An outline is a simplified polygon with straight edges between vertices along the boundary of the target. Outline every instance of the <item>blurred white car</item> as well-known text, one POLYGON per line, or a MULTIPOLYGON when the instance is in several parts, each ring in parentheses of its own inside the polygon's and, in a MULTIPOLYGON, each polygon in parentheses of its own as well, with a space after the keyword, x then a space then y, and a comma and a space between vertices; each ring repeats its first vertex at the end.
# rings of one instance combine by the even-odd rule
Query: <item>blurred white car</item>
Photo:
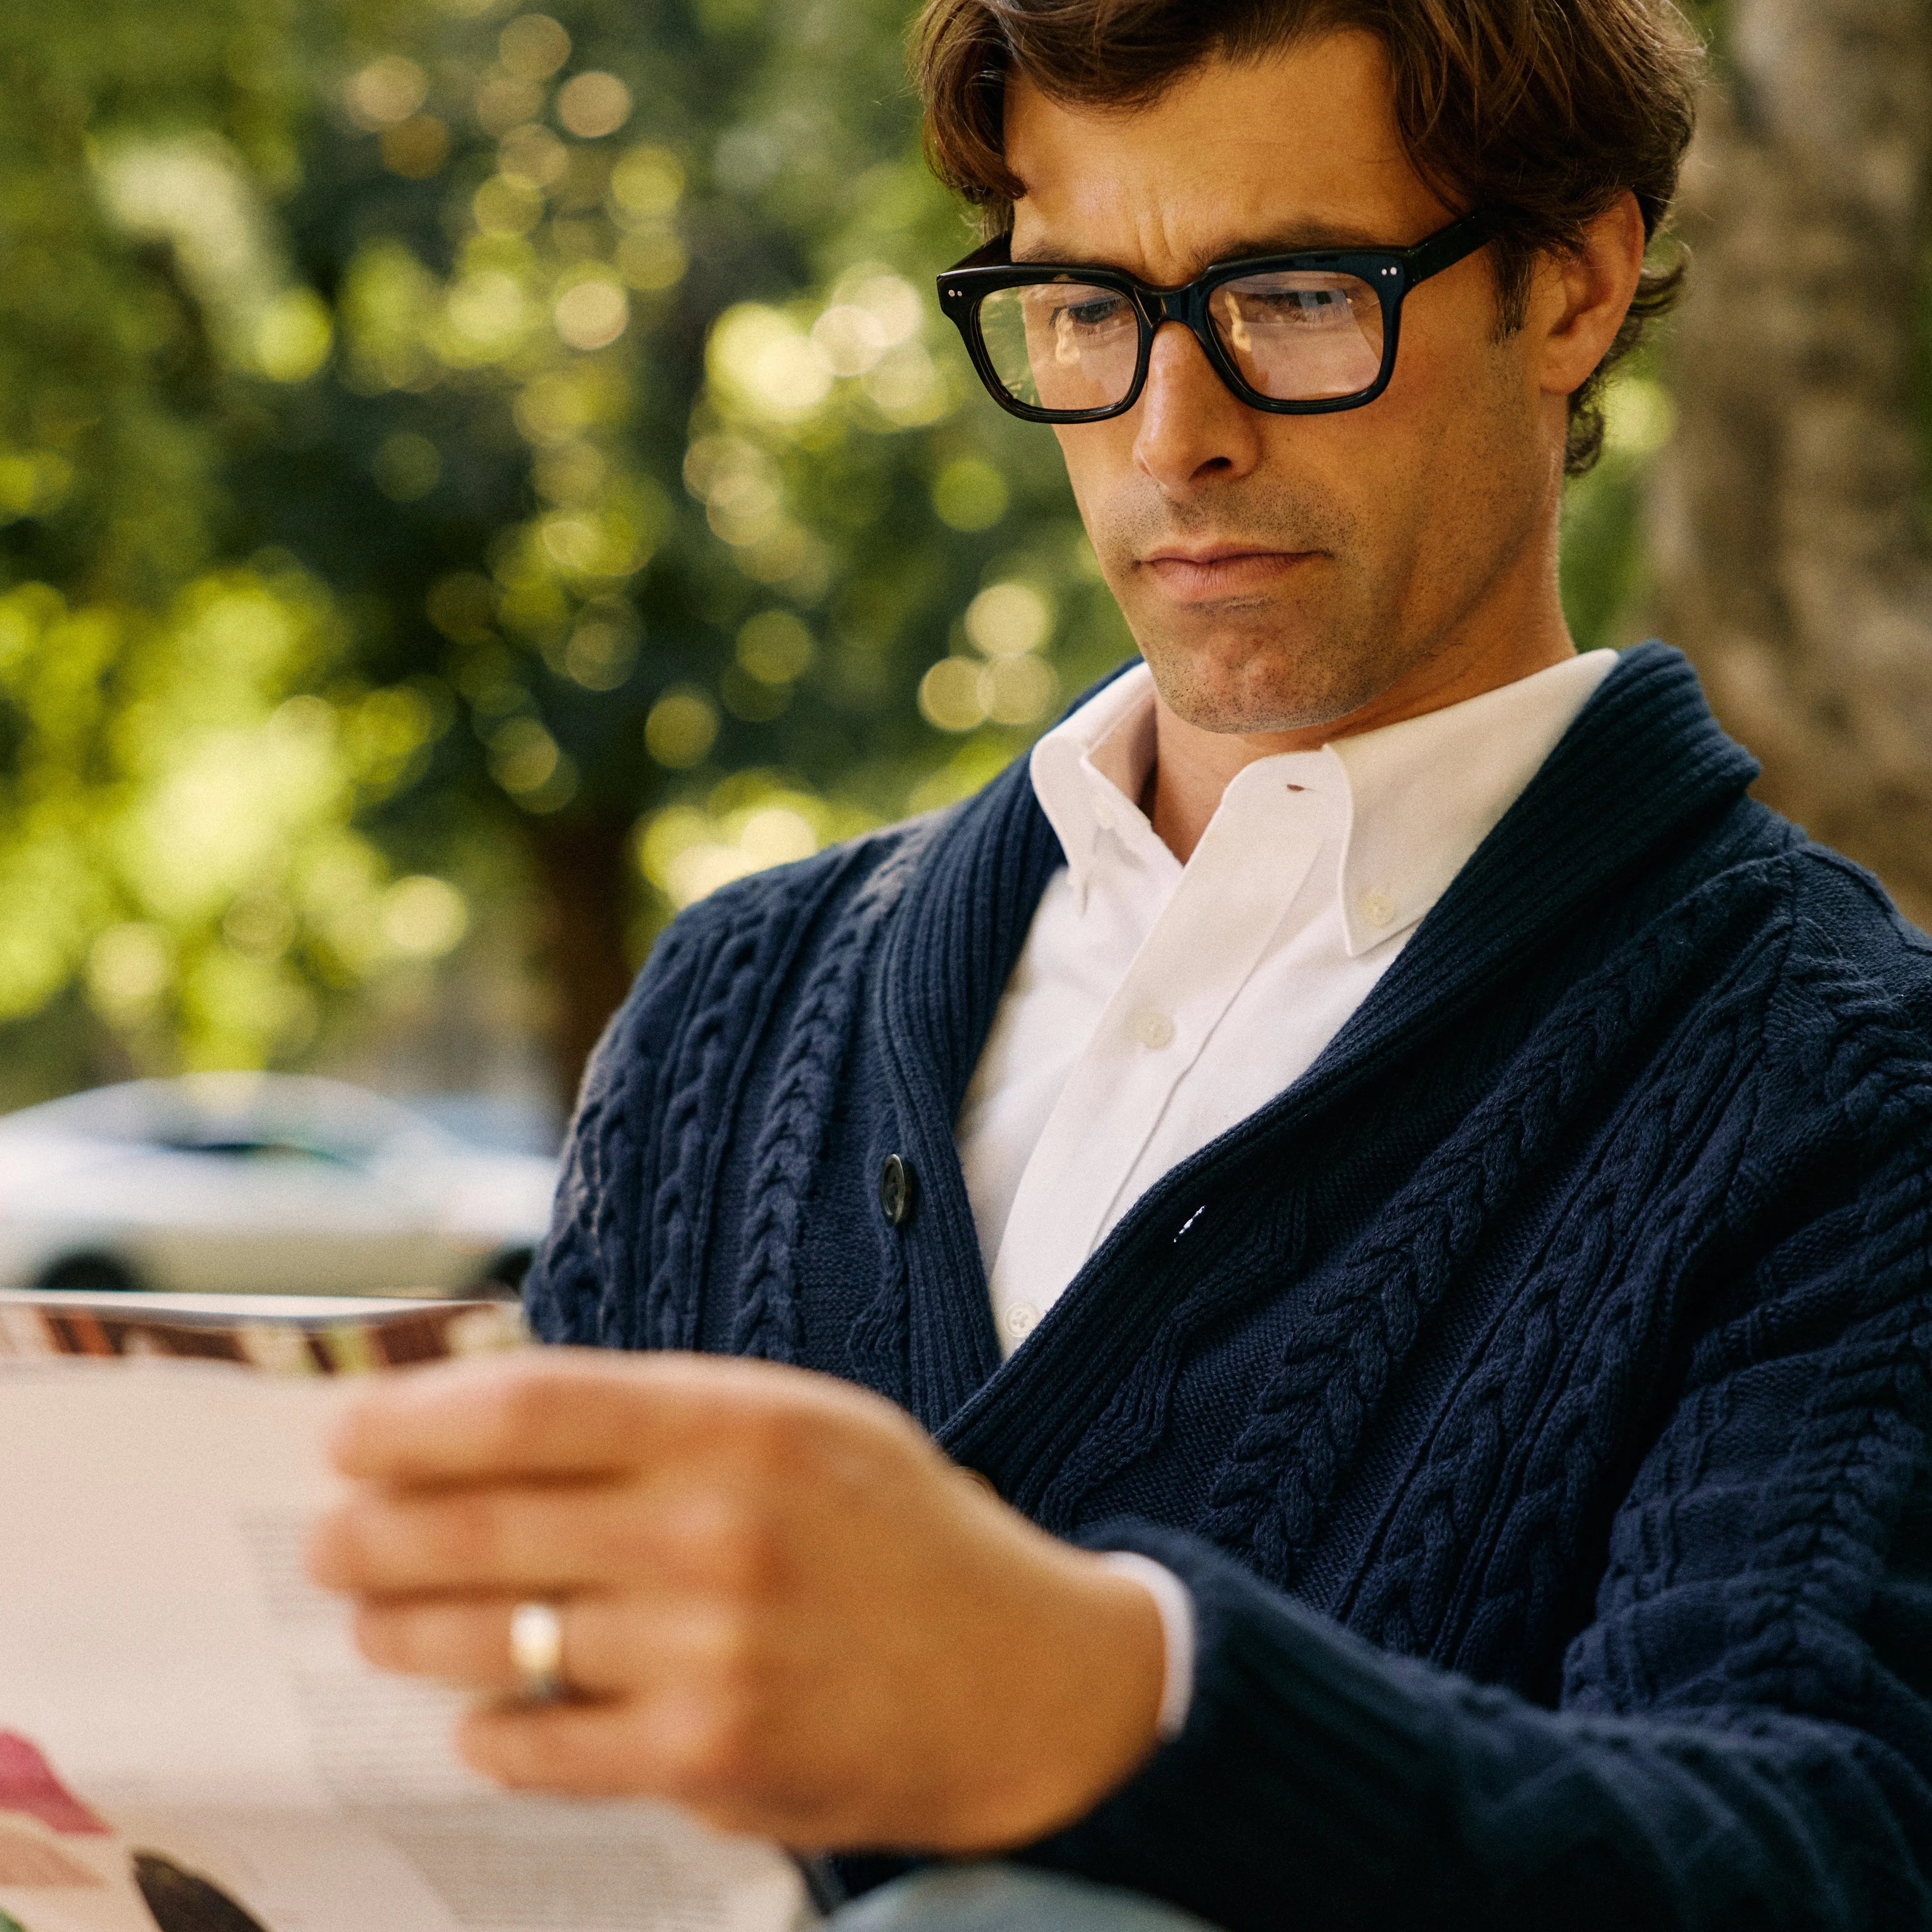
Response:
POLYGON ((350 1084, 306 1076, 223 1073, 139 1082, 84 1092, 0 1118, 0 1286, 346 1294, 394 1291, 441 1294, 514 1292, 547 1226, 559 1171, 556 1160, 470 1146, 394 1101, 350 1084))

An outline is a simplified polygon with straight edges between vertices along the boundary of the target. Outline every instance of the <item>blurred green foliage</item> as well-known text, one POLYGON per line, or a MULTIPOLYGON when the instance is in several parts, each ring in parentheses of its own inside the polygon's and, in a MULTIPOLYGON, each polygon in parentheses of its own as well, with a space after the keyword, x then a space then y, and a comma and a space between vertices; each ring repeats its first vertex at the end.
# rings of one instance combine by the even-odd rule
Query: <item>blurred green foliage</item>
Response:
POLYGON ((1647 589, 1642 525, 1646 468, 1676 433, 1676 410, 1673 398, 1658 374, 1656 353, 1647 346, 1612 381, 1606 395, 1606 432, 1604 454, 1594 471, 1568 485, 1563 523, 1562 585, 1564 611, 1579 649, 1623 647, 1638 640, 1647 589))
POLYGON ((632 962, 671 910, 725 877, 970 788, 1022 746, 1063 694, 1128 647, 1085 551, 1052 448, 976 402, 926 292, 967 235, 918 160, 896 5, 692 0, 640 14, 604 0, 514 17, 491 5, 111 0, 87 16, 0 26, 0 52, 16 111, 0 135, 0 1019, 28 1017, 77 988, 140 1064, 250 1064, 309 1051, 334 996, 460 940, 470 892, 516 876, 464 855, 511 850, 535 889, 622 904, 632 962))
MULTIPOLYGON (((668 916, 723 880, 971 789, 1022 748, 1062 701, 1132 647, 1081 533, 1051 436, 1007 420, 982 396, 931 298, 932 274, 970 244, 962 218, 925 172, 902 62, 906 0, 561 0, 546 14, 478 0, 104 0, 89 10, 0 20, 9 114, 0 147, 0 1022, 86 1007, 137 1065, 263 1064, 312 1052, 338 1006, 384 973, 457 946, 476 898, 517 886, 610 916, 557 949, 581 1015, 566 1058, 668 916)), ((1636 478, 1668 427, 1668 398, 1641 377, 1619 393, 1611 459, 1572 505, 1566 592, 1584 642, 1611 635, 1631 598, 1636 478)))

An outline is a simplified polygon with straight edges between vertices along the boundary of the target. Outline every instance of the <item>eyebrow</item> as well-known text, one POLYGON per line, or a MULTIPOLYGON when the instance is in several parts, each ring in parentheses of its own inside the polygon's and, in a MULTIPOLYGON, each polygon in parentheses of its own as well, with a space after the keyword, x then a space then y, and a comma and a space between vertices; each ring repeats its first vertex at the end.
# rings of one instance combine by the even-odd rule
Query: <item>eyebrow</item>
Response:
MULTIPOLYGON (((1240 237, 1199 256, 1192 272, 1198 274, 1213 263, 1288 254, 1339 250, 1400 248, 1406 244, 1391 242, 1366 230, 1343 224, 1312 221, 1292 224, 1265 235, 1240 237)), ((1017 266, 1040 264, 1094 266, 1118 266, 1078 249, 1058 247, 1051 240, 1012 254, 1017 266)))

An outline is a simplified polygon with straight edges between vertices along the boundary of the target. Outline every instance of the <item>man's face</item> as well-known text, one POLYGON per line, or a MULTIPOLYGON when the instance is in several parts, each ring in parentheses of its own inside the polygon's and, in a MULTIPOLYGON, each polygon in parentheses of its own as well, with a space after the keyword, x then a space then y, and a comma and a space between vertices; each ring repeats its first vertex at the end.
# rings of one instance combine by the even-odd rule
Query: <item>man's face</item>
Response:
MULTIPOLYGON (((1157 334, 1147 386, 1131 412, 1106 422, 1058 428, 1076 496, 1102 566, 1169 707, 1186 722, 1218 733, 1298 730, 1345 718, 1453 656, 1474 629, 1494 628, 1533 576, 1546 598, 1551 587, 1550 530, 1559 488, 1564 404, 1543 389, 1534 331, 1500 334, 1494 274, 1486 250, 1419 286, 1405 303, 1397 364, 1386 392, 1360 410, 1294 417, 1250 410, 1227 391, 1186 328, 1170 324, 1157 334)), ((1059 106, 1022 82, 1008 92, 1005 154, 1026 188, 1015 210, 1014 259, 1110 263, 1160 286, 1184 283, 1218 260, 1302 248, 1412 245, 1455 218, 1414 172, 1400 145, 1381 44, 1366 34, 1343 31, 1245 65, 1215 62, 1185 77, 1153 107, 1129 112, 1059 106)))

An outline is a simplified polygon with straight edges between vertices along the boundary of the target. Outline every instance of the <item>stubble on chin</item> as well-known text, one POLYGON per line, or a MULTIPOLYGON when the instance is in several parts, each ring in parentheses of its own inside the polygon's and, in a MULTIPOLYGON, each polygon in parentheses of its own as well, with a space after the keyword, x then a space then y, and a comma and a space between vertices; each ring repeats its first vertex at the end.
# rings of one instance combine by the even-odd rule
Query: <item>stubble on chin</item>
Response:
POLYGON ((1348 716, 1378 698, 1400 675, 1402 652, 1390 612, 1378 609, 1352 520, 1337 507, 1295 492, 1244 488, 1219 500, 1209 495, 1177 506, 1155 494, 1116 506, 1096 538, 1102 567, 1168 709, 1196 728, 1220 734, 1256 734, 1312 729, 1348 716), (1181 603, 1169 597, 1142 560, 1168 544, 1228 545, 1306 555, 1281 589, 1202 603, 1181 603))
POLYGON ((1353 716, 1393 687, 1404 668, 1398 653, 1343 626, 1330 632, 1285 614, 1275 626, 1259 629, 1248 620, 1220 636, 1201 640, 1153 625, 1138 640, 1165 704, 1180 719, 1200 730, 1222 734, 1254 735, 1314 730, 1353 716))

